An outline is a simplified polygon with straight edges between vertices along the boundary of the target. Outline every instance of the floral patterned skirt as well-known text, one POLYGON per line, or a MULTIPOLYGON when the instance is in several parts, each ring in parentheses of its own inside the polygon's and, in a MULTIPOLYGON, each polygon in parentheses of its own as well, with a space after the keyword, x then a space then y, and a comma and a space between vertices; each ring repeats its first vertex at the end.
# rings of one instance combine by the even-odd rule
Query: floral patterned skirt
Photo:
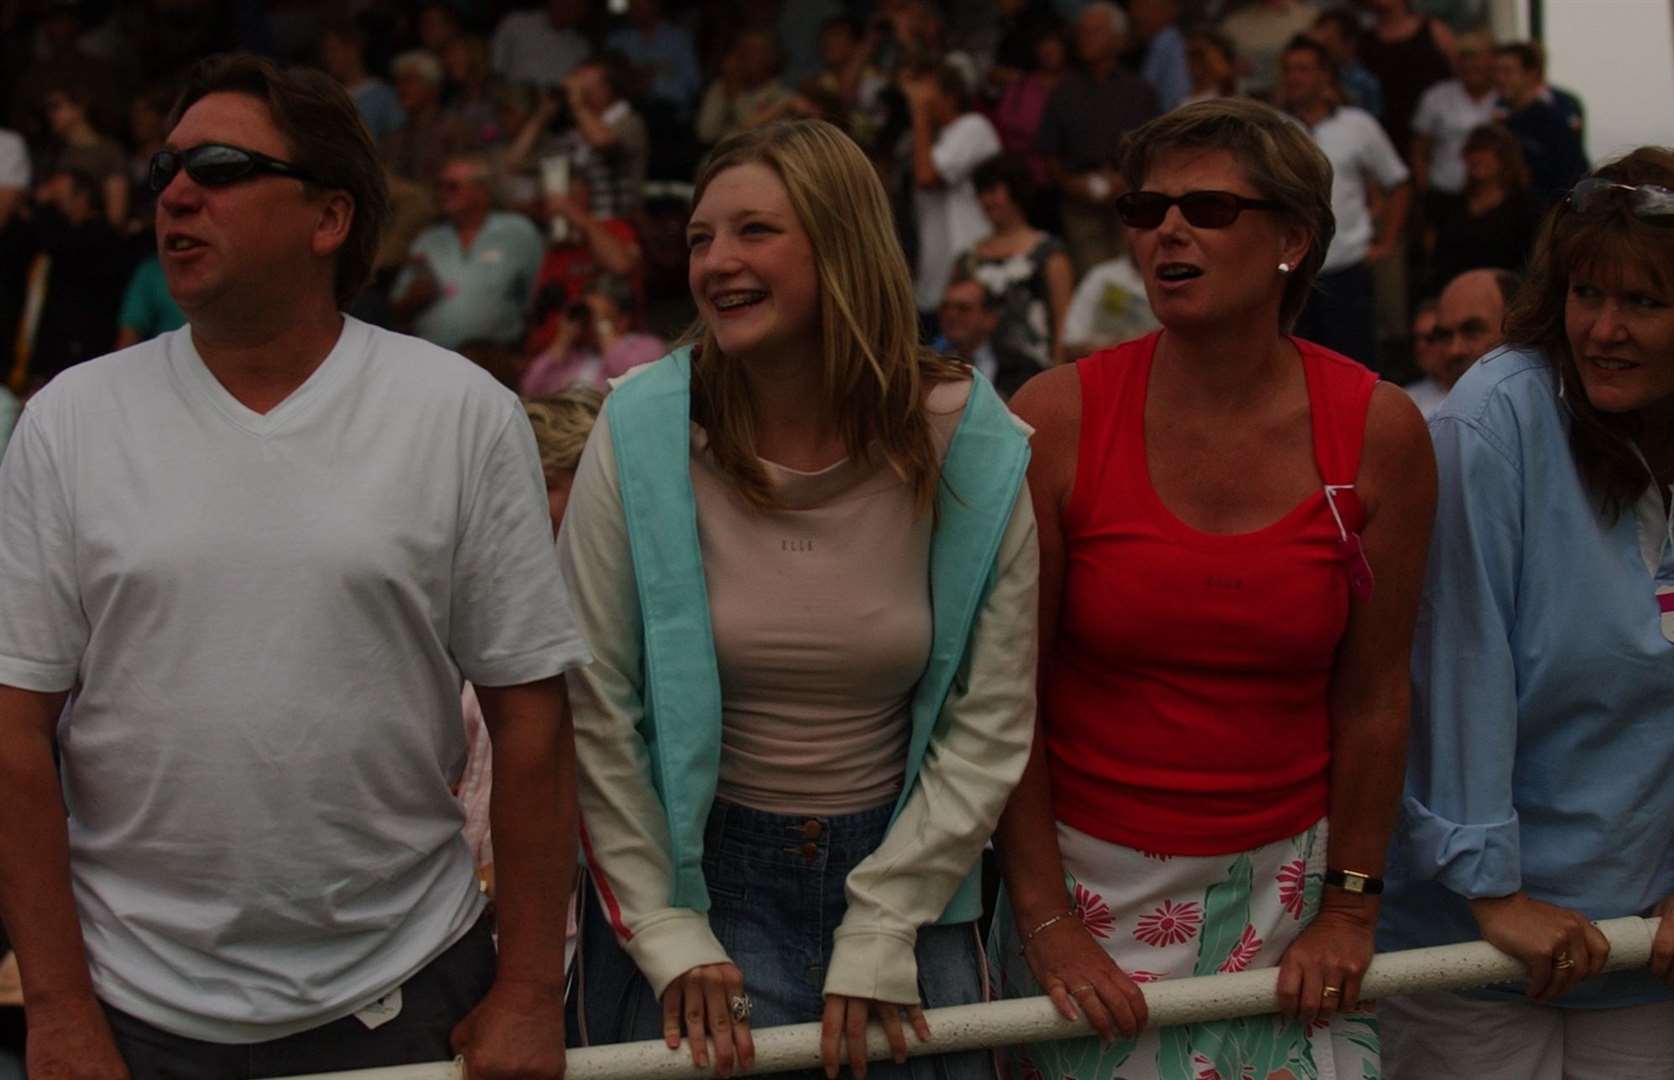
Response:
MULTIPOLYGON (((1077 915, 1120 967, 1139 983, 1276 966, 1285 950, 1317 912, 1325 867, 1327 826, 1323 820, 1302 833, 1237 855, 1205 857, 1154 855, 1099 840, 1059 823, 1058 837, 1077 915)), ((1376 1022, 1370 1012, 1356 1012, 1310 1026, 1275 1015, 1153 1029, 1105 1047, 1094 1037, 1016 1047, 1008 1052, 1010 1080, 1379 1080, 1380 1064, 1376 1022)), ((1042 995, 1021 955, 1008 904, 998 905, 991 949, 997 986, 1006 998, 1042 995)))

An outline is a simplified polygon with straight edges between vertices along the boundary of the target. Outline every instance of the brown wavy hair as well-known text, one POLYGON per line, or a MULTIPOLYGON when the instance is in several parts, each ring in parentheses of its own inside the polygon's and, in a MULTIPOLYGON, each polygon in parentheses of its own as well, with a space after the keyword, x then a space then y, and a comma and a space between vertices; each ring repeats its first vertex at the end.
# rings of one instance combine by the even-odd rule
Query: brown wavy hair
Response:
MULTIPOLYGON (((785 186, 792 208, 811 243, 818 285, 821 364, 825 396, 850 457, 867 455, 874 441, 886 464, 911 487, 921 512, 932 509, 941 468, 923 403, 931 385, 967 377, 968 367, 921 347, 911 280, 882 184, 864 152, 836 126, 821 120, 787 120, 736 133, 721 141, 700 168, 693 194, 694 207, 715 177, 733 167, 756 162, 770 168, 785 186)), ((706 430, 715 462, 751 503, 765 508, 779 505, 755 451, 753 403, 743 366, 722 352, 712 330, 700 321, 685 336, 693 343, 692 415, 706 430)))
MULTIPOLYGON (((1505 326, 1507 344, 1545 353, 1571 418, 1570 447, 1584 481, 1599 500, 1601 512, 1612 521, 1636 503, 1651 479, 1635 444, 1644 423, 1636 413, 1606 413, 1594 407, 1587 396, 1566 331, 1566 304, 1572 275, 1580 270, 1608 280, 1619 277, 1624 265, 1643 271, 1665 294, 1674 286, 1674 229, 1640 222, 1623 206, 1602 217, 1582 218, 1561 201, 1544 219, 1535 242, 1525 282, 1507 312, 1505 326)), ((1674 149, 1644 146, 1590 174, 1629 186, 1652 184, 1674 189, 1674 149)))

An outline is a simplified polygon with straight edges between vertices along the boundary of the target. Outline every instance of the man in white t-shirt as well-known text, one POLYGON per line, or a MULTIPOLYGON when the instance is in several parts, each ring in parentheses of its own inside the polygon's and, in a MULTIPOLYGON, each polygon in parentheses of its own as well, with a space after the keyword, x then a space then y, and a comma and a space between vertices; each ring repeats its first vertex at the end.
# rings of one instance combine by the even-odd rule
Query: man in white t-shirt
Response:
POLYGON ((1102 349, 1143 336, 1160 326, 1150 307, 1141 275, 1130 259, 1124 255, 1096 265, 1078 282, 1065 316, 1063 331, 1065 359, 1077 359, 1102 349))
POLYGON ((971 178, 977 166, 1002 151, 997 131, 987 118, 971 107, 971 91, 958 67, 945 64, 933 72, 915 76, 903 73, 900 82, 912 115, 912 174, 915 187, 914 206, 919 243, 915 280, 916 303, 921 313, 933 314, 943 298, 956 257, 990 231, 971 178))
POLYGON ((161 262, 189 326, 64 373, 29 402, 0 467, 0 910, 22 965, 31 1076, 216 1078, 297 1075, 465 1056, 472 1077, 562 1075, 564 903, 574 873, 573 747, 561 674, 588 659, 557 571, 538 457, 518 400, 461 357, 339 315, 369 274, 388 203, 374 149, 349 97, 327 76, 232 55, 193 68, 165 148, 152 162, 161 262), (500 953, 497 958, 451 788, 464 761, 461 678, 476 684, 493 746, 500 953))
POLYGON ((1337 104, 1333 66, 1324 47, 1308 38, 1297 38, 1284 50, 1280 62, 1280 92, 1286 109, 1306 126, 1333 167, 1332 206, 1337 226, 1310 300, 1297 323, 1296 334, 1372 367, 1376 362, 1373 264, 1398 252, 1410 197, 1409 171, 1377 120, 1361 109, 1337 104))
POLYGON ((1463 154, 1466 140, 1473 128, 1493 122, 1496 102, 1493 42, 1486 34, 1466 34, 1457 39, 1459 77, 1434 84, 1421 95, 1412 123, 1414 135, 1411 157, 1415 182, 1422 197, 1426 221, 1433 225, 1450 206, 1463 198, 1467 178, 1463 154))

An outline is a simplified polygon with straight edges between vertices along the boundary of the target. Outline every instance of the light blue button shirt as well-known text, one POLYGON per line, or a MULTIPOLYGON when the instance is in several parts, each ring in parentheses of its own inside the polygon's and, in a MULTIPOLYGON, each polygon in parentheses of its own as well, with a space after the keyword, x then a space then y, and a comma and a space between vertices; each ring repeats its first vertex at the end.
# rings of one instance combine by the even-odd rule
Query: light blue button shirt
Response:
MULTIPOLYGON (((489 214, 468 251, 461 248, 456 228, 445 222, 428 228, 416 238, 411 253, 424 256, 441 285, 442 295, 413 321, 415 334, 451 350, 476 339, 511 345, 523 341, 525 315, 543 255, 544 242, 538 229, 521 214, 496 212, 489 214)), ((398 297, 405 292, 413 273, 409 267, 398 280, 392 294, 398 297)))
MULTIPOLYGON (((1674 890, 1674 644, 1663 636, 1655 587, 1674 583, 1674 563, 1665 521, 1646 522, 1660 534, 1642 546, 1640 519, 1630 506, 1614 523, 1603 519, 1580 477, 1568 442, 1568 418, 1548 362, 1539 355, 1502 350, 1489 355, 1464 376, 1429 423, 1440 469, 1437 516, 1413 656, 1414 691, 1411 753, 1400 825, 1391 857, 1379 947, 1396 950, 1480 937, 1465 900, 1523 891, 1537 899, 1578 910, 1593 920, 1646 913, 1674 890)), ((1581 1007, 1624 1006, 1674 998, 1665 985, 1639 970, 1585 982, 1558 1004, 1581 1007)))

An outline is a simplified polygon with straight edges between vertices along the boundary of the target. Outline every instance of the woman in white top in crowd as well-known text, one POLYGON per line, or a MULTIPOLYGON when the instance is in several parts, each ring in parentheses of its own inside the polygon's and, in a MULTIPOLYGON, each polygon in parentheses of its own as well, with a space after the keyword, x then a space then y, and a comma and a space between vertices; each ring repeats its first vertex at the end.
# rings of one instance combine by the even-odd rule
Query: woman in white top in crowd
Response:
POLYGON ((776 123, 724 139, 699 174, 688 232, 690 286, 700 314, 693 345, 618 381, 583 456, 558 546, 597 660, 572 682, 591 893, 583 911, 576 1037, 591 1044, 662 1036, 723 1076, 755 1064, 750 1026, 821 1020, 826 1075, 845 1061, 865 1075, 863 1026, 875 1015, 887 1030, 898 1065, 874 1067, 874 1077, 992 1077, 991 1056, 978 1052, 906 1060, 906 1026, 931 1039, 922 1008, 980 1001, 984 991, 974 865, 1025 762, 1032 734, 1037 558, 1032 511, 1024 482, 1028 439, 984 379, 918 345, 912 288, 881 184, 862 151, 831 124, 807 120, 776 123))

